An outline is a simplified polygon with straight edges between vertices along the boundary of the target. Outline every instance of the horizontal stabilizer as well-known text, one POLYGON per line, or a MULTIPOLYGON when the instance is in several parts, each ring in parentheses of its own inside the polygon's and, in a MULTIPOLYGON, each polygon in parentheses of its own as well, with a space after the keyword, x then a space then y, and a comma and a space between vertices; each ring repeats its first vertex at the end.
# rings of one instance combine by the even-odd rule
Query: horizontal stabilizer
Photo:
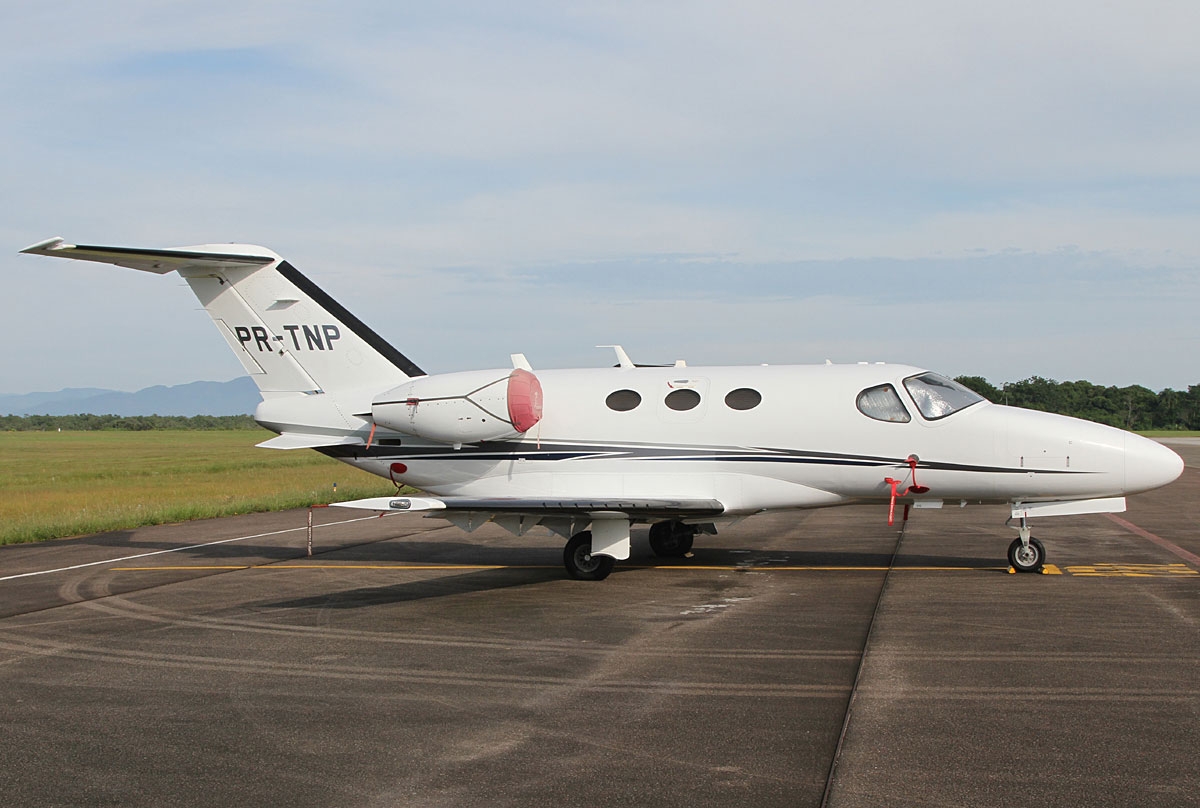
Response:
POLYGON ((205 245, 197 247, 173 249, 151 249, 67 244, 63 238, 55 237, 23 249, 23 253, 106 263, 161 274, 182 270, 207 268, 212 269, 263 266, 279 259, 277 255, 263 248, 250 245, 205 245))
POLYGON ((364 441, 359 436, 335 436, 284 432, 278 436, 258 444, 258 448, 280 449, 284 450, 314 448, 351 445, 364 445, 364 441))
POLYGON ((1124 497, 1096 499, 1050 502, 1021 503, 1012 507, 1012 515, 1013 519, 1053 516, 1080 515, 1102 513, 1120 513, 1126 511, 1126 501, 1124 497))

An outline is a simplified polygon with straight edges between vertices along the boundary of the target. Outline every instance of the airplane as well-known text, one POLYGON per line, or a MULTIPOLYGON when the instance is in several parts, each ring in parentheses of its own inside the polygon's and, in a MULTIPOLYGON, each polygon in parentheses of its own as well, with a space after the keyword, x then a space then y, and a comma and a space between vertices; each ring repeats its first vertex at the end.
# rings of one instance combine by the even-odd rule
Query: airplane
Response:
POLYGON ((1028 524, 1033 517, 1124 512, 1126 496, 1168 485, 1182 474, 1183 460, 1166 446, 1129 432, 1070 417, 994 404, 954 380, 920 367, 879 363, 708 367, 636 365, 619 345, 614 367, 534 370, 523 354, 511 354, 511 368, 428 374, 281 257, 263 246, 231 244, 158 249, 76 245, 54 237, 20 252, 106 263, 164 275, 175 271, 186 280, 262 394, 253 418, 277 436, 258 445, 279 450, 311 449, 393 481, 397 494, 336 504, 344 506, 440 517, 469 532, 490 521, 519 536, 539 525, 566 540, 562 560, 570 578, 600 581, 631 554, 631 525, 649 524, 649 547, 660 557, 686 557, 696 538, 759 513, 866 503, 887 505, 889 524, 915 510, 982 504, 1007 504, 1016 533, 1007 554, 1012 571, 1041 572, 1047 552, 1028 524), (421 490, 420 496, 401 493, 401 485, 421 490))

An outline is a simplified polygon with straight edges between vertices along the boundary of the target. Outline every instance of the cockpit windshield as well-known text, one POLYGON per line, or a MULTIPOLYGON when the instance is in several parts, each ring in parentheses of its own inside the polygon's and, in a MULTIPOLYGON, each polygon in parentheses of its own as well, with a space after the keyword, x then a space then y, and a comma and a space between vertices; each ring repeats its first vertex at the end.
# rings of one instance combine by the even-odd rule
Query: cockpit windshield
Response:
POLYGON ((920 413, 928 420, 940 419, 985 400, 982 396, 954 381, 932 372, 928 372, 904 379, 904 385, 915 402, 920 413))

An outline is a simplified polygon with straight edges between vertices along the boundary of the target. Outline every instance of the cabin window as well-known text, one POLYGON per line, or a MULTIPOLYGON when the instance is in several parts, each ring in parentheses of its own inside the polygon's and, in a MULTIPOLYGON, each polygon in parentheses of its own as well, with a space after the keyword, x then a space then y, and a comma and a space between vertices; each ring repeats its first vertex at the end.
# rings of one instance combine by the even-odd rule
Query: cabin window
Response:
POLYGON ((758 391, 750 388, 739 388, 728 393, 725 398, 725 402, 728 407, 735 410, 747 410, 752 409, 761 403, 762 397, 758 391))
POLYGON ((922 415, 929 420, 941 419, 986 399, 955 381, 931 372, 904 379, 904 385, 912 397, 922 415))
POLYGON ((688 389, 679 389, 671 392, 666 396, 665 401, 666 406, 671 409, 677 411, 685 411, 693 409, 700 404, 701 400, 700 394, 694 390, 688 389))
POLYGON ((911 417, 902 402, 895 388, 889 383, 864 390, 858 395, 857 406, 860 411, 872 419, 889 422, 903 423, 911 421, 911 417))
POLYGON ((612 410, 620 412, 625 412, 635 409, 642 401, 640 394, 632 390, 624 389, 613 392, 606 397, 606 405, 612 410))

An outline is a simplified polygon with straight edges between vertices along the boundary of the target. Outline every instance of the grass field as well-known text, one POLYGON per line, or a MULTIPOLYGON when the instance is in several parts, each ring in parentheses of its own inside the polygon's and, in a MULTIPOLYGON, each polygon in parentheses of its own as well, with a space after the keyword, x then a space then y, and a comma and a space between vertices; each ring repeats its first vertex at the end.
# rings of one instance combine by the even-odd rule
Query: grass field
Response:
POLYGON ((0 432, 0 544, 34 541, 192 519, 297 507, 391 493, 395 489, 389 482, 308 450, 283 451, 254 448, 255 444, 272 436, 267 431, 153 431, 137 432, 0 432))

